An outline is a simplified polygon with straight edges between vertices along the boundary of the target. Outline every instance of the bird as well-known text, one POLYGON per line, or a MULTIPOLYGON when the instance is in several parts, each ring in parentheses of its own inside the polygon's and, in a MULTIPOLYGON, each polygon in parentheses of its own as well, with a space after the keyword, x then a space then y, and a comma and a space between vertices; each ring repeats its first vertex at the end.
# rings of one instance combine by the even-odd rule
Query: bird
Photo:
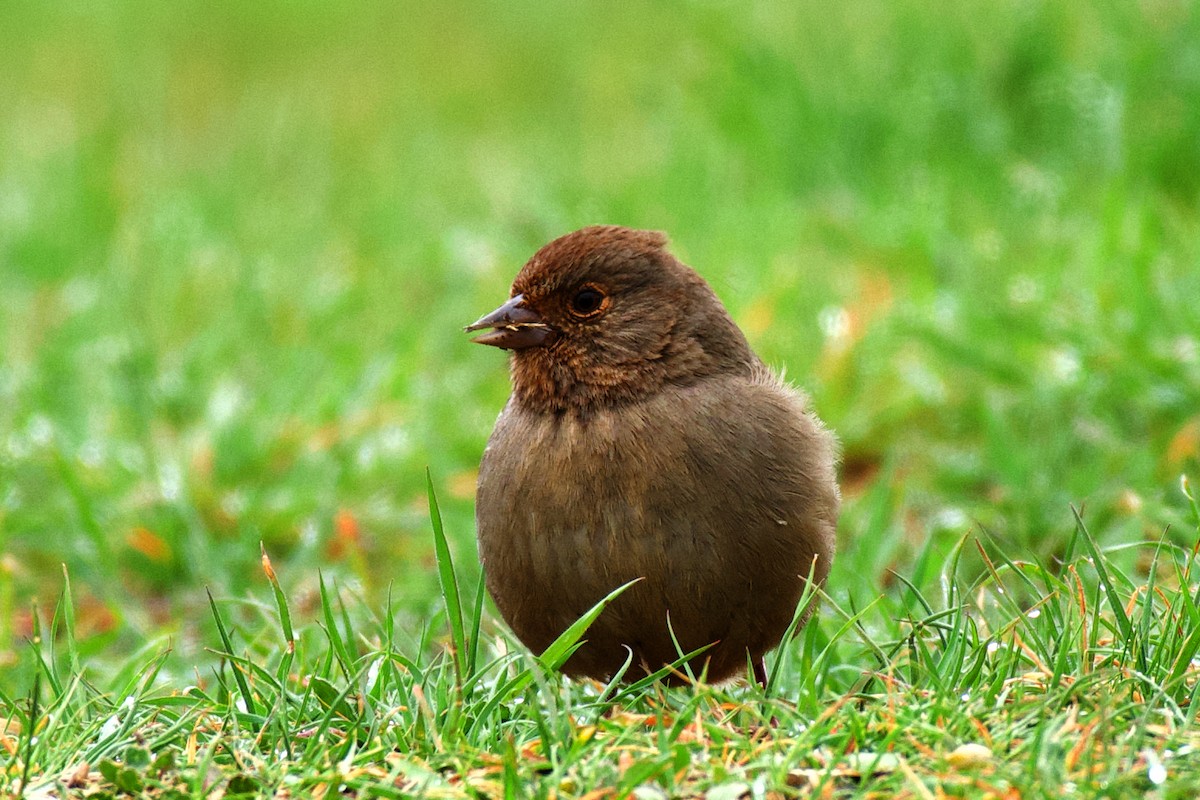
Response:
POLYGON ((676 662, 696 651, 687 670, 712 684, 746 675, 766 686, 765 654, 777 646, 798 612, 804 625, 814 604, 796 611, 805 589, 824 586, 834 555, 840 496, 836 475, 838 440, 814 413, 807 395, 787 384, 761 361, 708 283, 669 251, 665 233, 602 224, 583 228, 553 240, 537 251, 515 276, 508 301, 465 328, 477 343, 509 351, 512 392, 484 449, 477 477, 475 533, 488 591, 509 628, 533 652, 540 653, 606 595, 630 581, 637 581, 605 607, 561 670, 573 678, 633 680, 675 664, 667 679, 671 684, 691 680, 676 662))

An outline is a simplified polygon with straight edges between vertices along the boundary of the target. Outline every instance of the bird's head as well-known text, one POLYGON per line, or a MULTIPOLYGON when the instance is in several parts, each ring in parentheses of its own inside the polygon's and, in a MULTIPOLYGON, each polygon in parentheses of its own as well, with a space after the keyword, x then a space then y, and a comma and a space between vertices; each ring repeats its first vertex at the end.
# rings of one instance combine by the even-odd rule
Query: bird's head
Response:
POLYGON ((594 226, 575 231, 546 244, 526 263, 513 282, 509 301, 466 328, 470 331, 487 330, 472 341, 511 350, 514 395, 517 401, 539 411, 559 412, 620 405, 646 397, 668 384, 686 385, 713 374, 749 371, 756 360, 743 336, 708 285, 695 272, 668 253, 664 234, 615 226, 594 226))

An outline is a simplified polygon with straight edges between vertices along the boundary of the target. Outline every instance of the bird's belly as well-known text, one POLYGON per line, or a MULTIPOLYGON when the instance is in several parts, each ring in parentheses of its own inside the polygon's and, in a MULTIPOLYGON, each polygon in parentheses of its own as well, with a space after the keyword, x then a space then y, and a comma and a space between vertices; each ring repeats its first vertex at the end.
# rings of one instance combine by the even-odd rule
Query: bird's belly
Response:
MULTIPOLYGON (((632 649, 637 661, 657 667, 676 658, 676 639, 685 653, 729 637, 733 620, 745 616, 752 586, 714 574, 710 565, 722 564, 720 555, 697 547, 690 537, 676 536, 671 528, 644 528, 603 525, 552 529, 531 523, 524 536, 509 540, 509 558, 487 560, 489 581, 501 610, 518 636, 534 651, 540 651, 614 589, 636 580, 593 624, 586 636, 588 643, 574 666, 576 671, 591 674, 612 673, 632 649), (524 584, 520 596, 512 596, 511 587, 524 584)), ((627 516, 624 504, 612 505, 609 520, 627 516)))
POLYGON ((799 474, 763 448, 737 449, 742 440, 733 421, 719 431, 730 440, 714 442, 694 434, 698 421, 653 408, 644 415, 600 416, 587 423, 535 417, 509 418, 498 425, 481 466, 478 505, 488 513, 479 517, 479 544, 490 591, 506 621, 527 646, 538 652, 615 588, 639 580, 597 619, 567 671, 593 675, 612 674, 630 651, 652 669, 676 658, 676 642, 684 653, 719 641, 720 673, 744 666, 747 652, 758 654, 775 645, 791 617, 815 551, 801 530, 804 513, 797 503, 799 474))
POLYGON ((491 591, 503 615, 520 638, 535 652, 542 649, 611 591, 631 581, 637 581, 593 625, 577 671, 595 674, 613 671, 627 655, 626 645, 641 659, 655 666, 675 659, 675 639, 685 652, 728 638, 736 620, 753 616, 754 579, 745 569, 754 559, 738 531, 715 530, 711 521, 696 517, 687 506, 670 511, 673 496, 695 494, 684 475, 675 475, 677 493, 664 492, 654 484, 638 486, 627 462, 610 458, 584 489, 555 483, 514 487, 502 531, 481 532, 480 545, 491 591), (606 666, 595 669, 585 661, 590 658, 602 659, 606 666))

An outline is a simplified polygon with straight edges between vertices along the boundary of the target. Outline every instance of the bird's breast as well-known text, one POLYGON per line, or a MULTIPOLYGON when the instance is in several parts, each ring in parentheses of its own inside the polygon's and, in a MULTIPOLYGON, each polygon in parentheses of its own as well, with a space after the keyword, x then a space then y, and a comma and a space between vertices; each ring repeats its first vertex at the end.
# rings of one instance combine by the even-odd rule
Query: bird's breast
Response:
POLYGON ((789 518, 785 484, 795 478, 772 450, 773 434, 754 434, 746 429, 763 426, 740 408, 737 387, 717 393, 700 388, 662 393, 651 400, 581 416, 534 413, 511 402, 500 417, 481 465, 477 503, 481 553, 485 559, 504 559, 504 567, 518 562, 536 572, 572 570, 613 578, 672 572, 685 581, 694 571, 718 569, 709 562, 745 546, 745 529, 768 517, 773 530, 789 518))

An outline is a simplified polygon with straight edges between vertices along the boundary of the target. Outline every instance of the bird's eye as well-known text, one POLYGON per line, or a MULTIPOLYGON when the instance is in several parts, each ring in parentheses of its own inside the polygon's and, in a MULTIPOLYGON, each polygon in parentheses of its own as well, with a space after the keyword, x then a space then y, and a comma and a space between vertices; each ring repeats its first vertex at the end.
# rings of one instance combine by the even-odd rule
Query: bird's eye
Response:
POLYGON ((586 317, 599 313, 606 305, 606 295, 595 287, 588 286, 579 290, 572 298, 570 304, 572 312, 577 316, 586 317))

